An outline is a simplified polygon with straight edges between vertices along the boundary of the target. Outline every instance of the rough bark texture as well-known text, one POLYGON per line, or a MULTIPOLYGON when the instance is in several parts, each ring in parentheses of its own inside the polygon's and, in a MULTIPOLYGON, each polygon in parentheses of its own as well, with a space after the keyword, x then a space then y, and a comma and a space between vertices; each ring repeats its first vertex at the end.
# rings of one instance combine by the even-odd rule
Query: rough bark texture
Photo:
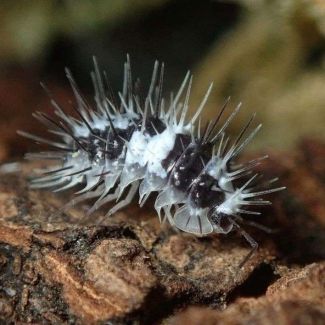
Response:
POLYGON ((311 141, 305 141, 295 153, 273 153, 270 160, 260 168, 270 177, 279 176, 282 182, 289 190, 272 196, 273 208, 264 209, 261 223, 280 229, 278 233, 270 235, 247 226, 244 228, 261 244, 257 253, 240 271, 237 266, 251 247, 237 234, 199 238, 173 231, 168 225, 160 225, 150 203, 140 210, 135 204, 109 218, 103 218, 105 209, 85 218, 85 205, 80 205, 65 213, 54 213, 74 195, 58 194, 29 190, 26 179, 35 165, 25 163, 20 174, 0 175, 0 318, 3 323, 80 324, 160 324, 323 324, 325 317, 325 266, 324 262, 325 227, 325 145, 311 141))

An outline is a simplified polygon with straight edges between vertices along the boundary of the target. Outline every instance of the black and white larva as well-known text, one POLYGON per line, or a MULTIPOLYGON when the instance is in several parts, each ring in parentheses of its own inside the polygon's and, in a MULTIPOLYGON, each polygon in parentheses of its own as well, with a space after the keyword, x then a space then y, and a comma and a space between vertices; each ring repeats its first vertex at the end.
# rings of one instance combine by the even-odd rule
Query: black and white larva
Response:
POLYGON ((211 84, 192 118, 187 116, 192 80, 192 76, 187 73, 177 93, 166 100, 162 95, 164 65, 155 62, 151 81, 147 95, 143 96, 139 91, 139 81, 133 84, 130 63, 128 58, 124 66, 124 79, 122 92, 118 94, 118 102, 111 93, 106 76, 100 73, 96 60, 94 60, 94 70, 91 74, 95 91, 95 105, 93 109, 80 92, 70 72, 66 69, 66 74, 74 93, 77 117, 73 117, 64 112, 54 99, 51 100, 56 118, 51 117, 41 112, 34 113, 34 117, 47 126, 50 132, 59 138, 57 142, 19 131, 21 135, 54 148, 53 151, 26 154, 27 159, 49 159, 58 161, 57 165, 42 171, 43 174, 30 182, 32 188, 51 188, 55 191, 61 191, 81 184, 85 187, 78 192, 78 196, 63 209, 85 200, 97 198, 89 213, 114 200, 118 202, 106 214, 111 215, 131 202, 139 191, 139 203, 141 207, 153 191, 158 193, 154 206, 161 221, 167 220, 172 226, 185 232, 200 236, 204 236, 213 233, 227 233, 234 229, 239 230, 252 246, 252 250, 243 263, 248 259, 257 247, 257 243, 238 225, 243 219, 240 215, 260 213, 245 208, 249 206, 269 205, 269 201, 264 200, 259 197, 280 190, 284 187, 261 189, 255 184, 257 175, 252 175, 252 170, 265 156, 236 166, 234 160, 260 129, 260 124, 246 135, 252 123, 254 116, 246 124, 236 139, 232 141, 226 135, 225 130, 240 109, 240 104, 230 113, 223 123, 220 122, 229 101, 228 99, 214 120, 209 122, 201 131, 200 116, 212 89, 211 84))

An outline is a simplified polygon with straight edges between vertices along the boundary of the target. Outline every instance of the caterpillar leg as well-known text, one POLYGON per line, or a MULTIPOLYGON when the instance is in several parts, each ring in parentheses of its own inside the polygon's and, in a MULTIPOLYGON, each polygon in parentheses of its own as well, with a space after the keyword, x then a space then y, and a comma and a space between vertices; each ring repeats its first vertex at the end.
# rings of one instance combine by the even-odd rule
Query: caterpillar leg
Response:
POLYGON ((173 216, 171 212, 172 205, 168 206, 163 207, 165 215, 162 221, 164 224, 167 219, 169 223, 172 228, 176 233, 180 233, 182 231, 176 227, 173 216))
POLYGON ((139 181, 137 181, 132 184, 128 193, 126 197, 115 205, 114 207, 110 209, 106 215, 107 216, 109 216, 113 214, 119 210, 130 204, 137 192, 139 185, 139 181))
POLYGON ((101 194, 103 190, 101 187, 94 191, 88 192, 87 192, 83 194, 76 197, 70 201, 58 210, 52 215, 53 218, 57 217, 62 213, 66 212, 69 209, 80 203, 89 199, 95 198, 101 195, 101 194))
POLYGON ((105 204, 112 201, 117 199, 119 195, 119 188, 117 187, 114 192, 114 193, 107 195, 103 197, 101 196, 87 212, 87 214, 88 216, 105 204))
POLYGON ((171 211, 172 205, 166 205, 168 206, 164 206, 163 209, 165 214, 163 219, 162 222, 163 223, 165 223, 167 219, 168 220, 170 224, 173 228, 178 229, 175 226, 175 221, 174 223, 173 217, 171 211))
POLYGON ((250 251, 239 264, 238 269, 241 269, 252 256, 258 248, 258 243, 244 230, 231 218, 229 218, 229 219, 234 226, 238 231, 246 240, 251 246, 251 250, 250 251))
POLYGON ((249 226, 254 227, 263 231, 269 234, 273 234, 278 232, 280 230, 278 229, 274 229, 263 225, 253 221, 246 220, 243 218, 237 215, 233 215, 233 216, 237 221, 241 223, 249 226))

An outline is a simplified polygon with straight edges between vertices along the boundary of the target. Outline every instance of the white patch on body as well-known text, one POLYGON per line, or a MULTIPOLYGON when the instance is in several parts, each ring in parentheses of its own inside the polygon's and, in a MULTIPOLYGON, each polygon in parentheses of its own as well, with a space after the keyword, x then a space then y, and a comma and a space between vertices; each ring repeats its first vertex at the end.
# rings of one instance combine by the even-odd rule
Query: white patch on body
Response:
POLYGON ((137 164, 142 167, 147 166, 148 173, 152 173, 161 178, 167 177, 167 173, 165 169, 161 166, 162 161, 168 156, 169 152, 173 149, 175 141, 176 135, 171 129, 167 128, 161 133, 151 137, 148 135, 140 131, 133 132, 132 136, 128 144, 128 149, 126 154, 125 163, 127 165, 132 165, 137 164))
POLYGON ((128 128, 130 124, 130 120, 126 114, 122 114, 124 115, 118 115, 114 118, 113 123, 114 127, 120 129, 126 129, 128 128))
POLYGON ((168 155, 173 148, 175 143, 176 135, 173 131, 168 128, 166 128, 163 132, 152 137, 149 141, 146 149, 144 158, 147 163, 148 172, 156 175, 162 178, 167 177, 167 173, 165 169, 161 165, 162 162, 168 155))
POLYGON ((226 193, 226 196, 225 201, 216 208, 216 212, 218 213, 222 213, 231 215, 236 213, 238 208, 239 208, 243 199, 243 194, 241 190, 239 189, 232 193, 226 193))

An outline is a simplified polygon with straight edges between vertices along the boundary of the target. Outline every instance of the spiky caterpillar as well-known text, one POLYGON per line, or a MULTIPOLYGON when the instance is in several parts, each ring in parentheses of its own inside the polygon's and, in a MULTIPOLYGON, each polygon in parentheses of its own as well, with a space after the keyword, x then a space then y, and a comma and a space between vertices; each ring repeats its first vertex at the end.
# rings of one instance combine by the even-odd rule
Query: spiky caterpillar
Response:
POLYGON ((245 136, 252 123, 254 115, 248 122, 233 143, 224 131, 241 108, 239 104, 221 125, 220 121, 229 100, 228 99, 214 120, 209 122, 201 132, 200 125, 200 116, 211 91, 211 84, 193 118, 187 118, 192 80, 192 76, 187 73, 176 95, 172 94, 167 102, 162 95, 164 66, 155 61, 151 82, 144 101, 138 91, 138 82, 133 84, 129 58, 124 67, 124 77, 123 90, 118 101, 111 95, 95 60, 92 75, 95 92, 95 108, 91 107, 81 94, 69 71, 66 72, 75 96, 77 118, 70 116, 52 99, 56 119, 38 111, 34 116, 48 127, 50 132, 59 137, 60 141, 48 140, 19 130, 21 135, 54 148, 54 151, 27 154, 27 159, 52 159, 60 162, 58 166, 43 170, 43 175, 33 180, 31 186, 35 188, 52 188, 57 192, 81 184, 85 185, 76 199, 66 205, 63 210, 81 201, 93 198, 98 198, 88 213, 113 200, 120 201, 106 213, 110 215, 129 204, 139 190, 139 204, 142 206, 152 192, 159 192, 154 205, 161 222, 162 213, 172 226, 186 232, 201 236, 213 233, 229 233, 235 226, 252 246, 252 250, 243 263, 249 258, 258 245, 237 223, 241 214, 260 214, 243 207, 269 204, 271 203, 258 197, 283 189, 282 187, 263 190, 258 190, 252 185, 257 175, 246 178, 265 156, 240 165, 234 165, 234 160, 260 129, 260 124, 245 136))

